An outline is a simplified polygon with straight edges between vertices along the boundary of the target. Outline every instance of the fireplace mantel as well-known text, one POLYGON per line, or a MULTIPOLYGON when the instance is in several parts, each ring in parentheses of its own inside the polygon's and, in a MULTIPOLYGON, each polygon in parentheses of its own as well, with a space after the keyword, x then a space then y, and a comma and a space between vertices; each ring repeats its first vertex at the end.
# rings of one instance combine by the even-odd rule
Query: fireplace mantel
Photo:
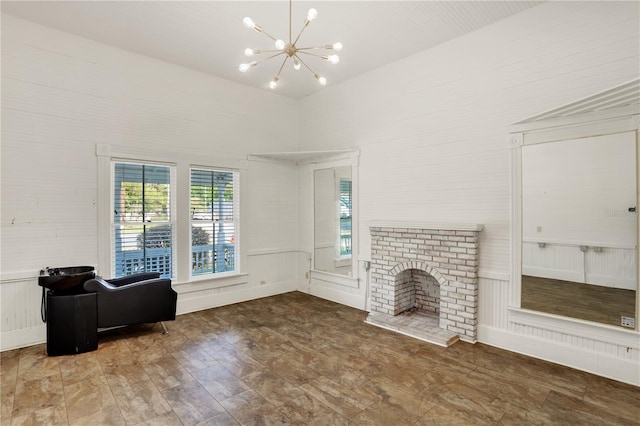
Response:
POLYGON ((373 221, 369 223, 369 227, 384 228, 395 228, 418 229, 446 230, 467 231, 474 231, 478 232, 483 230, 484 224, 465 223, 453 222, 454 223, 442 222, 427 222, 395 221, 373 221))

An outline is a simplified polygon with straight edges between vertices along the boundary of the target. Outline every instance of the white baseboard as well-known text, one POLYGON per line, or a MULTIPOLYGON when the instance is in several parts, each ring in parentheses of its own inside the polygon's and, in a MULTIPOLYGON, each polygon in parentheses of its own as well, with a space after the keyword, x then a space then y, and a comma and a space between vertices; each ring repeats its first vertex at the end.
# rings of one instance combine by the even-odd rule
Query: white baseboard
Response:
POLYGON ((7 331, 0 333, 0 351, 4 351, 14 349, 30 346, 46 342, 46 324, 43 324, 35 326, 29 328, 7 331))
MULTIPOLYGON (((181 293, 178 298, 177 307, 177 313, 178 315, 220 306, 261 298, 297 290, 297 282, 283 282, 275 284, 250 288, 237 291, 232 291, 220 293, 204 297, 202 296, 189 298, 189 293, 181 293)), ((46 342, 46 324, 44 324, 24 329, 13 330, 0 333, 0 351, 4 351, 24 347, 30 346, 46 342)))
POLYGON ((365 297, 361 294, 354 294, 342 292, 336 289, 320 286, 315 286, 312 284, 308 293, 315 296, 361 310, 365 310, 365 297))
POLYGON ((634 290, 636 285, 635 277, 622 277, 611 275, 601 275, 590 273, 586 274, 586 283, 585 282, 585 277, 583 272, 546 268, 523 265, 522 270, 523 275, 581 283, 593 285, 597 285, 607 287, 634 290))
POLYGON ((478 332, 478 341, 486 344, 548 361, 634 385, 640 387, 640 365, 635 361, 623 359, 576 347, 548 341, 528 336, 518 335, 502 329, 479 325, 478 332))
POLYGON ((179 295, 177 303, 177 314, 179 315, 202 310, 246 301, 275 295, 297 290, 297 283, 293 281, 284 282, 242 289, 241 290, 224 292, 205 296, 195 296, 189 297, 189 293, 184 293, 179 295))
POLYGON ((583 272, 546 268, 542 267, 538 267, 527 265, 522 265, 522 274, 530 276, 543 278, 561 280, 582 283, 584 280, 584 276, 583 272))
POLYGON ((606 287, 630 290, 635 290, 636 286, 636 281, 635 277, 629 278, 619 277, 607 275, 602 275, 587 273, 587 283, 606 287))

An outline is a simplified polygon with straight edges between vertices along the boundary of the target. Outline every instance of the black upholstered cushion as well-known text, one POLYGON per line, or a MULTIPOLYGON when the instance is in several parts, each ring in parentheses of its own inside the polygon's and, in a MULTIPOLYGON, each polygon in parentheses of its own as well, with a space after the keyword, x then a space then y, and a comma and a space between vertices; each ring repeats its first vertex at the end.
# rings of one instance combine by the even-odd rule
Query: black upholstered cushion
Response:
POLYGON ((154 275, 140 274, 120 279, 105 280, 99 277, 84 282, 84 291, 97 293, 98 311, 98 327, 103 328, 123 325, 174 320, 176 313, 177 294, 172 288, 170 279, 158 278, 159 274, 153 273, 154 275), (155 278, 148 279, 151 275, 155 278))

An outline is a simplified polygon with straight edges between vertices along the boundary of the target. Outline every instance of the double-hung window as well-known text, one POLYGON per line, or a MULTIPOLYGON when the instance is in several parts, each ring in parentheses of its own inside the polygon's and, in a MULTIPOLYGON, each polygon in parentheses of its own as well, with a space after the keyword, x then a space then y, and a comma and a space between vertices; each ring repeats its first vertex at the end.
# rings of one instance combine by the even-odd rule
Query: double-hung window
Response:
POLYGON ((237 271, 237 265, 238 199, 238 172, 231 171, 191 168, 190 180, 191 252, 192 267, 191 272, 192 276, 200 276, 237 271))
POLYGON ((112 274, 115 278, 141 272, 152 271, 160 272, 162 277, 172 278, 173 273, 174 221, 173 184, 174 172, 172 167, 158 164, 143 164, 123 162, 112 162, 113 185, 112 244, 112 274))

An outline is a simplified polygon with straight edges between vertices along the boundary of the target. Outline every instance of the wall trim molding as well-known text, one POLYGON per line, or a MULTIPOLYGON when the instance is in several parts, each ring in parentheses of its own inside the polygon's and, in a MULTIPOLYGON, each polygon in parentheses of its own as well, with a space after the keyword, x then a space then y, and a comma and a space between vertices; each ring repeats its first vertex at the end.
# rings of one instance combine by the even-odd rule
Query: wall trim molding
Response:
POLYGON ((343 275, 330 273, 325 272, 316 270, 311 270, 311 285, 319 283, 327 283, 331 285, 341 286, 356 289, 360 287, 360 281, 359 279, 343 275))
POLYGON ((574 336, 595 341, 617 345, 626 347, 630 350, 640 350, 640 333, 635 330, 591 322, 578 319, 522 309, 514 308, 509 308, 509 312, 508 319, 510 324, 518 324, 574 336))
POLYGON ((312 284, 309 291, 299 290, 314 296, 361 310, 365 311, 365 301, 363 295, 359 293, 357 294, 346 293, 334 288, 319 286, 314 286, 312 284))
POLYGON ((481 278, 494 280, 505 281, 510 281, 510 274, 508 271, 504 271, 486 270, 480 269, 478 272, 478 277, 481 278))
POLYGON ((197 295, 192 297, 188 297, 189 292, 181 294, 177 303, 177 314, 179 315, 242 302, 272 296, 297 290, 297 282, 293 281, 287 281, 269 285, 247 288, 235 291, 230 291, 208 295, 197 295))
POLYGON ((369 228, 394 228, 417 229, 440 230, 474 231, 478 232, 483 230, 484 226, 483 224, 470 223, 454 222, 450 223, 444 222, 420 222, 406 221, 408 222, 400 221, 373 221, 368 222, 369 228))
POLYGON ((46 342, 46 324, 42 323, 43 324, 26 328, 7 331, 0 333, 0 351, 5 351, 40 344, 46 342))
POLYGON ((514 333, 509 331, 483 325, 479 325, 478 341, 493 346, 525 355, 573 368, 640 387, 640 364, 635 360, 628 360, 568 345, 514 333))
POLYGON ((0 275, 0 285, 18 282, 30 282, 34 280, 37 280, 39 276, 39 272, 29 271, 16 271, 14 272, 5 272, 0 275))

